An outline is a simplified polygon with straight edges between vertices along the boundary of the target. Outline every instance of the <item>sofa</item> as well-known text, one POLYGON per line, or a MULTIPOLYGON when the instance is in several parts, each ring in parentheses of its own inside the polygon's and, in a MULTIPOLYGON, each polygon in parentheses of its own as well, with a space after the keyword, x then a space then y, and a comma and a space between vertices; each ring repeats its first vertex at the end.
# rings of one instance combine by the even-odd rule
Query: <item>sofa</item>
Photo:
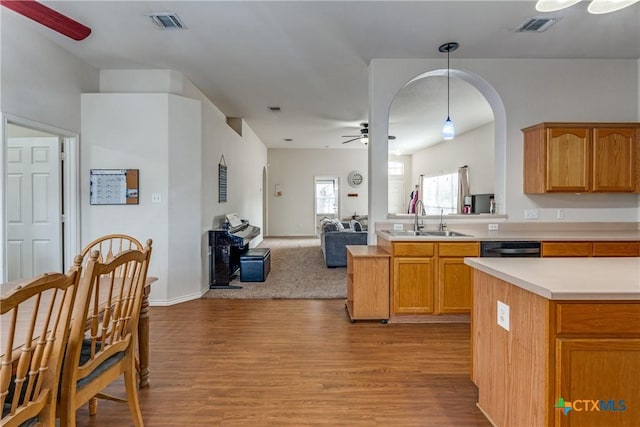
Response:
POLYGON ((327 267, 331 268, 340 267, 346 267, 347 263, 346 245, 367 245, 367 231, 355 231, 351 227, 352 223, 355 229, 359 228, 357 224, 353 222, 349 223, 347 222, 343 223, 334 219, 324 219, 321 224, 321 245, 324 258, 327 267))

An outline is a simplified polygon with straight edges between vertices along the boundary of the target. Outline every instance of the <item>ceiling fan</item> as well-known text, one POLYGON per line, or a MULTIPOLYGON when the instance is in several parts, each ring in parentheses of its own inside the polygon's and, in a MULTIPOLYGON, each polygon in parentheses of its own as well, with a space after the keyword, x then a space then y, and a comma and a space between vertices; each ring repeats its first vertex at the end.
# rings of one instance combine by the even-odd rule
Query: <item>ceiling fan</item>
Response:
MULTIPOLYGON (((359 140, 362 144, 367 145, 369 141, 368 132, 368 123, 361 123, 362 128, 360 130, 360 135, 346 135, 342 137, 353 138, 343 142, 341 143, 344 144, 354 141, 359 140)), ((390 135, 388 137, 389 140, 393 140, 397 137, 390 135)))

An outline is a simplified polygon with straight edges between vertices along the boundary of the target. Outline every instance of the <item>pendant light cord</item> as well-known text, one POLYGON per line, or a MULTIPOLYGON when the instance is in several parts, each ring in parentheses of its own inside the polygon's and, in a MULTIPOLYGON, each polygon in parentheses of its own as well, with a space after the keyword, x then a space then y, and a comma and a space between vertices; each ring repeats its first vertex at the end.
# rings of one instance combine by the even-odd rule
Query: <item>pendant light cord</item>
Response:
POLYGON ((447 117, 449 120, 450 116, 450 65, 450 49, 448 49, 447 52, 447 117))

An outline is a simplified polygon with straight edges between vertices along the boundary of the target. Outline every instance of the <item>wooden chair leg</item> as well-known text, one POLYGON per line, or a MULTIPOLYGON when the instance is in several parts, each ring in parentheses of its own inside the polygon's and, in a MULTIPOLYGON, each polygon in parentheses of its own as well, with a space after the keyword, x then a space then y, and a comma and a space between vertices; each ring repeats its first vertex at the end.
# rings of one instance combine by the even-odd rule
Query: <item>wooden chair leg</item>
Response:
POLYGON ((97 413, 98 402, 98 398, 95 396, 89 400, 89 412, 90 416, 95 416, 97 413))
POLYGON ((137 373, 134 364, 132 363, 127 371, 124 372, 125 385, 128 404, 135 427, 144 427, 138 396, 137 381, 137 373))

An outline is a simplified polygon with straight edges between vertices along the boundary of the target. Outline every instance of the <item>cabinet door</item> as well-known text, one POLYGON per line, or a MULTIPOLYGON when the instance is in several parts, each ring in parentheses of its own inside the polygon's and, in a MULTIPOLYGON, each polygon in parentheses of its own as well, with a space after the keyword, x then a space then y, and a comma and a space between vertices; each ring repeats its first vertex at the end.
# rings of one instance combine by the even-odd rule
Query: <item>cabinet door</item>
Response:
POLYGON ((593 257, 640 257, 640 242, 593 242, 593 257))
POLYGON ((635 150, 635 129, 629 128, 625 129, 607 128, 595 128, 593 142, 593 191, 608 192, 635 192, 635 184, 636 173, 634 164, 635 150))
POLYGON ((472 297, 472 288, 473 272, 472 268, 464 264, 464 258, 439 258, 438 285, 438 313, 468 313, 471 311, 472 297))
POLYGON ((393 314, 430 314, 434 312, 434 299, 433 295, 434 281, 434 262, 433 258, 394 258, 393 293, 393 314))
POLYGON ((584 192, 590 190, 591 150, 590 132, 588 128, 549 128, 547 132, 547 154, 546 191, 561 191, 584 192))
POLYGON ((589 257, 592 253, 592 242, 542 242, 541 247, 542 257, 589 257))
POLYGON ((552 398, 555 402, 561 396, 565 402, 572 402, 574 408, 566 415, 559 409, 554 410, 555 426, 588 426, 593 427, 604 426, 637 426, 640 419, 640 395, 638 391, 638 378, 640 378, 640 338, 619 338, 617 339, 556 339, 557 355, 555 366, 556 372, 556 382, 555 393, 552 398), (599 400, 596 410, 593 406, 593 401, 599 400))

